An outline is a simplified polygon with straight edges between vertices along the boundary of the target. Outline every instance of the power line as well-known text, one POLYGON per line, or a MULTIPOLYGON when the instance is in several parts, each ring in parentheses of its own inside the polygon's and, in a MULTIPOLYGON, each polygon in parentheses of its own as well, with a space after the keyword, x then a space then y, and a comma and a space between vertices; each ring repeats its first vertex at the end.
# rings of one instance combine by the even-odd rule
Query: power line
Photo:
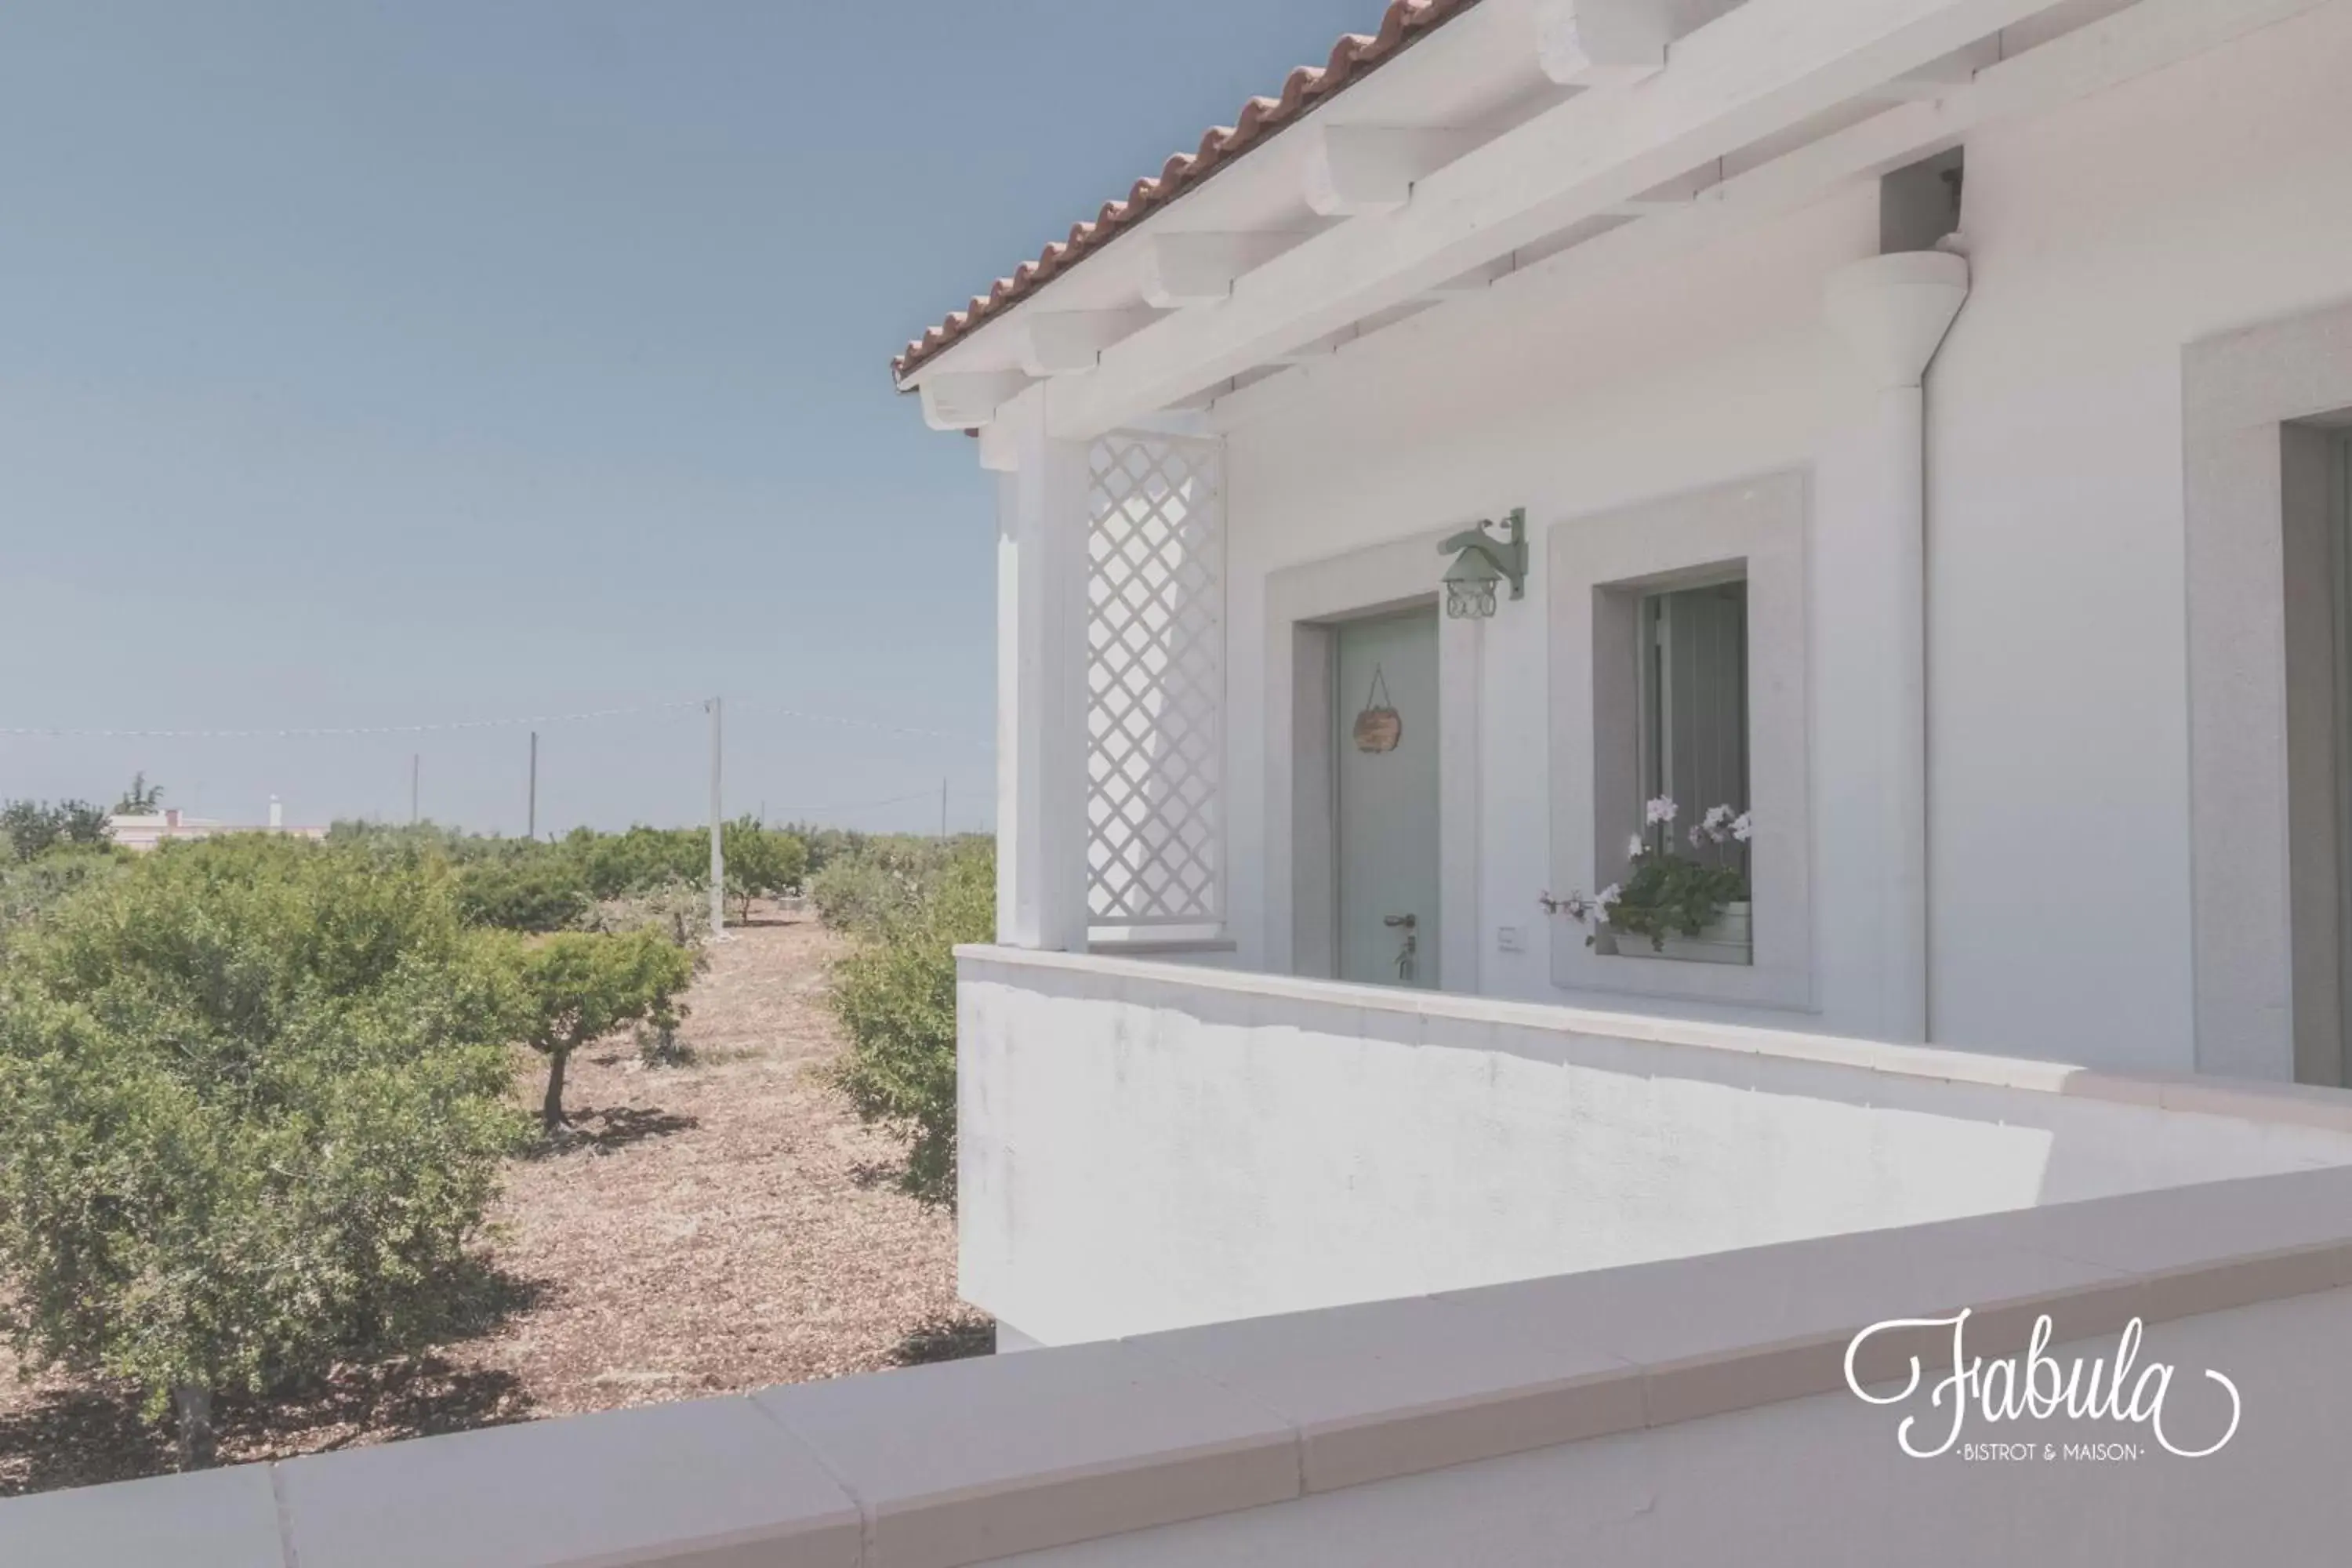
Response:
MULTIPOLYGON (((43 739, 169 739, 173 740, 338 738, 375 735, 411 734, 553 725, 705 708, 709 700, 698 699, 553 714, 387 725, 298 726, 233 729, 104 728, 61 726, 0 726, 0 736, 43 739)), ((737 709, 808 722, 983 746, 992 743, 967 734, 804 711, 755 700, 740 701, 737 709)))
POLYGON ((778 816, 787 816, 796 814, 813 815, 861 809, 933 798, 933 792, 927 789, 911 794, 886 798, 817 805, 784 805, 777 808, 778 816))
POLYGON ((739 710, 761 712, 805 721, 916 737, 952 741, 983 747, 993 743, 968 734, 932 729, 907 726, 803 711, 753 700, 739 701, 739 710))
POLYGON ((546 715, 394 725, 182 730, 51 727, 0 727, 0 736, 51 739, 271 739, 334 738, 372 735, 407 734, 519 727, 594 721, 705 706, 699 700, 546 715))

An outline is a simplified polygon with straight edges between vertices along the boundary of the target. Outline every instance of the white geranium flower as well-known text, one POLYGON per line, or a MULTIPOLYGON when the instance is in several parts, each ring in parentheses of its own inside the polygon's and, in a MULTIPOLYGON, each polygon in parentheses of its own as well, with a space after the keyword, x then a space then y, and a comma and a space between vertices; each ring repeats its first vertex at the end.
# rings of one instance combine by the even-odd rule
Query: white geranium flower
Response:
POLYGON ((1622 900, 1622 896, 1620 885, 1612 883, 1593 896, 1592 908, 1596 921, 1601 923, 1606 923, 1611 909, 1622 900))
POLYGON ((1540 896, 1538 904, 1549 913, 1562 914, 1580 923, 1587 923, 1594 913, 1593 902, 1580 891, 1573 891, 1564 899, 1553 900, 1548 895, 1540 896))
POLYGON ((1703 826, 1712 833, 1727 826, 1735 816, 1733 809, 1727 804, 1709 807, 1703 819, 1703 826))
POLYGON ((1643 837, 1638 833, 1629 836, 1627 852, 1629 858, 1638 858, 1645 852, 1647 846, 1643 837))
POLYGON ((1754 831, 1751 813, 1742 811, 1732 822, 1730 831, 1732 837, 1743 843, 1750 839, 1754 831))
POLYGON ((1646 805, 1646 820, 1652 824, 1670 824, 1675 821, 1678 811, 1677 804, 1669 796, 1663 795, 1649 801, 1646 805))
POLYGON ((1702 847, 1711 841, 1720 842, 1720 834, 1706 826, 1695 826, 1688 830, 1687 838, 1694 848, 1702 847))

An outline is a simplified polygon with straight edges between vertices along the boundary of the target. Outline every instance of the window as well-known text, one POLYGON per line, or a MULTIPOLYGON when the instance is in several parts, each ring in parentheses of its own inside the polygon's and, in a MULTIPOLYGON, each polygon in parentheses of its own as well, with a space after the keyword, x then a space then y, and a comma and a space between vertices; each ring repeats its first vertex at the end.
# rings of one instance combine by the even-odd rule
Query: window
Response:
POLYGON ((1549 926, 1553 983, 1564 989, 1796 1008, 1813 1006, 1806 587, 1807 477, 1780 472, 1556 523, 1546 536, 1550 654, 1552 837, 1549 890, 1557 898, 1616 889, 1621 903, 1605 928, 1559 917, 1549 926), (1678 910, 1703 910, 1696 937, 1678 910), (1673 821, 1654 820, 1671 799, 1673 821))
POLYGON ((1645 595, 1639 605, 1639 634, 1643 653, 1641 699, 1643 799, 1671 798, 1684 807, 1685 833, 1692 823, 1687 815, 1726 805, 1736 815, 1748 810, 1747 669, 1747 591, 1745 579, 1645 595))

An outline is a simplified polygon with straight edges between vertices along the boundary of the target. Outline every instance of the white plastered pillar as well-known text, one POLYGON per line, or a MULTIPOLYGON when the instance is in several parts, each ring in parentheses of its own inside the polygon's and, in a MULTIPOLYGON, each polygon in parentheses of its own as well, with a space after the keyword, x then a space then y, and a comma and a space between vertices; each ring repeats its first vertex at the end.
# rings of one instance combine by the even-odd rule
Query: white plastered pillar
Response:
POLYGON ((1082 952, 1087 942, 1087 599, 1090 479, 1087 443, 1052 439, 1046 434, 1041 384, 1001 408, 982 440, 982 462, 998 472, 997 941, 1006 946, 1082 952))
MULTIPOLYGON (((1439 983, 1444 991, 1474 994, 1482 991, 1483 923, 1479 875, 1482 854, 1480 783, 1480 723, 1484 647, 1488 621, 1473 618, 1440 617, 1440 826, 1441 904, 1439 983)), ((1532 603, 1507 606, 1513 612, 1534 613, 1532 603)))
POLYGON ((1929 1038, 1927 769, 1925 373, 1968 295, 1969 280, 1966 258, 1942 250, 1885 254, 1846 266, 1830 279, 1826 299, 1827 318, 1873 382, 1869 432, 1857 448, 1857 499, 1874 520, 1870 561, 1853 563, 1866 574, 1885 637, 1874 726, 1879 801, 1876 851, 1880 951, 1877 1035, 1893 1042, 1921 1043, 1929 1038))

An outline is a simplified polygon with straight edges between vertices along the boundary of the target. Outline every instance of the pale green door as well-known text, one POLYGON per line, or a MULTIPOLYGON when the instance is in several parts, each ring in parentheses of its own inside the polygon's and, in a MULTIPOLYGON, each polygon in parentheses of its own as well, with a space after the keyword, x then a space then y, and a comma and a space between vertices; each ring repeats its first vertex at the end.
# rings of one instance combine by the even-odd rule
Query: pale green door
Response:
POLYGON ((1436 989, 1439 985, 1439 820, 1438 624, 1434 605, 1423 609, 1343 623, 1335 627, 1337 948, 1339 979, 1436 989), (1392 710, 1396 721, 1392 745, 1380 749, 1389 738, 1380 710, 1392 710), (1360 735, 1359 721, 1370 709, 1374 717, 1360 735))

